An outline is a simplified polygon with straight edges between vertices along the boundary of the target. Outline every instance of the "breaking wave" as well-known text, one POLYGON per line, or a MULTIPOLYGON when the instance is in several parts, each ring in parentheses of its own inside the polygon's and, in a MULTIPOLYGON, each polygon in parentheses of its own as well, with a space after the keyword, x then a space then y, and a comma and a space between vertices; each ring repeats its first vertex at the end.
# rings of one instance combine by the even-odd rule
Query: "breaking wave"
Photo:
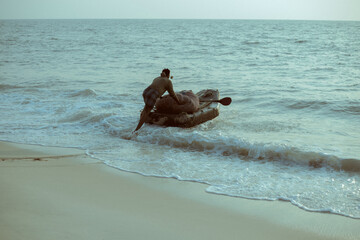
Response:
POLYGON ((136 135, 131 136, 123 131, 112 127, 110 133, 119 136, 124 139, 140 142, 154 144, 187 150, 207 153, 208 154, 216 154, 223 156, 236 157, 246 161, 277 161, 286 164, 294 164, 305 165, 314 168, 330 168, 337 171, 360 172, 360 159, 346 159, 320 152, 310 151, 304 151, 292 146, 258 143, 252 143, 242 139, 238 139, 224 136, 209 137, 196 132, 184 134, 184 132, 170 133, 162 128, 156 129, 151 133, 136 135))

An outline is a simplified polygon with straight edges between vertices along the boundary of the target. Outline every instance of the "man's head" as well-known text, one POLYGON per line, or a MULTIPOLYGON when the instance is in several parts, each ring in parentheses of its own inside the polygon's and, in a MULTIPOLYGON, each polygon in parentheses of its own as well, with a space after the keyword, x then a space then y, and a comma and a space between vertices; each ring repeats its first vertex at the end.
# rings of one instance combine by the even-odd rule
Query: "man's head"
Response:
POLYGON ((163 69, 162 72, 161 76, 162 75, 164 75, 169 78, 170 76, 170 70, 166 68, 167 69, 163 69))

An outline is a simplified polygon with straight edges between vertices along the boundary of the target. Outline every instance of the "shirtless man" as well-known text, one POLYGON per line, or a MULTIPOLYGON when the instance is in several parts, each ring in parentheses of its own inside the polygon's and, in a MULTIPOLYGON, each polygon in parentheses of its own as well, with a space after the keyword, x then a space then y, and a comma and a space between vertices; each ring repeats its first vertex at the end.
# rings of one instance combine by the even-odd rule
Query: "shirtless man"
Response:
POLYGON ((160 77, 155 78, 150 86, 146 88, 143 92, 143 96, 145 104, 145 106, 140 116, 140 119, 138 125, 134 131, 135 132, 141 128, 144 123, 150 112, 153 108, 158 98, 159 98, 167 91, 174 100, 179 104, 181 103, 180 102, 175 93, 173 89, 173 86, 171 80, 169 79, 170 75, 170 70, 168 69, 163 69, 163 70, 160 77))

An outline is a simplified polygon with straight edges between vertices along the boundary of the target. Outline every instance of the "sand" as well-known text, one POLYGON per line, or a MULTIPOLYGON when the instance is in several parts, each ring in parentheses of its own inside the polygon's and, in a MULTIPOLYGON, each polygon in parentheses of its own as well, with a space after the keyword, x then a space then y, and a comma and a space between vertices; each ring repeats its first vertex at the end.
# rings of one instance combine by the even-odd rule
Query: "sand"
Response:
POLYGON ((197 183, 180 181, 172 179, 149 177, 112 168, 95 159, 90 158, 83 150, 48 147, 0 142, 0 240, 25 240, 102 239, 253 239, 267 239, 360 239, 360 220, 331 214, 308 212, 283 201, 261 201, 230 197, 206 193, 206 185, 197 183))

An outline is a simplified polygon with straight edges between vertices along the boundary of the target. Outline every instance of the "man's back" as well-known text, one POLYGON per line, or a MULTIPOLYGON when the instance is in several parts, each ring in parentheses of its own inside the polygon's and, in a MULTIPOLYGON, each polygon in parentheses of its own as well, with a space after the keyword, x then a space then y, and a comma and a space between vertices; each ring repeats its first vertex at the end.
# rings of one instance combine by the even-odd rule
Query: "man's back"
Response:
POLYGON ((168 91, 170 95, 173 95, 174 93, 172 83, 170 79, 166 77, 160 77, 162 76, 155 78, 150 86, 152 88, 158 91, 159 95, 161 96, 166 92, 164 91, 168 91))

